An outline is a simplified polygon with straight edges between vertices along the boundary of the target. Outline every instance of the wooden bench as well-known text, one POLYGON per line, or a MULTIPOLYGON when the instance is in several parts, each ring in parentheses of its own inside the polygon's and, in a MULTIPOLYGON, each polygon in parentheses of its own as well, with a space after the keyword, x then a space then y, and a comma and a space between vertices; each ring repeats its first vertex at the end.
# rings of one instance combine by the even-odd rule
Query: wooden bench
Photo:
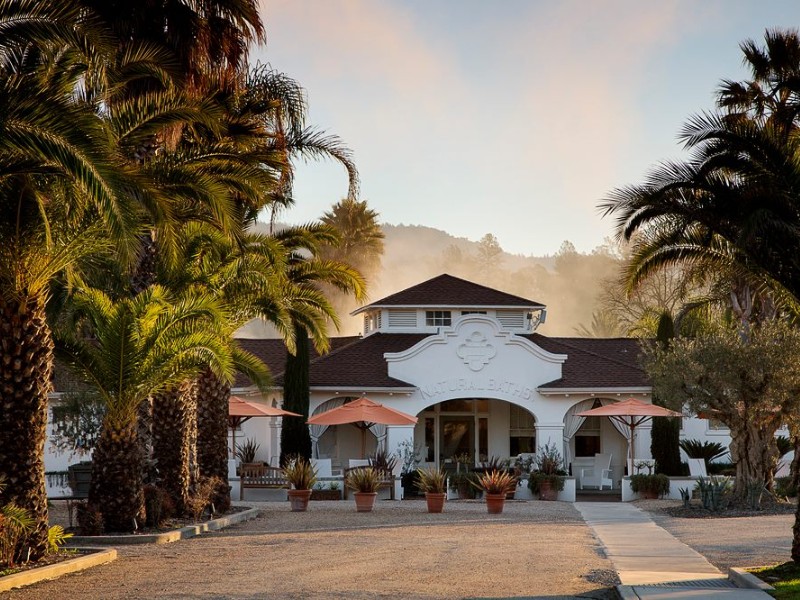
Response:
POLYGON ((242 464, 240 468, 240 500, 243 500, 244 488, 264 488, 275 489, 290 488, 289 484, 282 469, 268 466, 260 464, 242 464))
MULTIPOLYGON (((390 499, 395 501, 395 478, 392 472, 385 469, 376 469, 380 472, 381 478, 379 485, 381 487, 388 487, 390 490, 390 499)), ((356 467, 351 467, 344 470, 344 499, 346 500, 348 496, 348 488, 346 484, 348 474, 352 471, 368 468, 374 468, 376 467, 364 466, 354 466, 356 467)))

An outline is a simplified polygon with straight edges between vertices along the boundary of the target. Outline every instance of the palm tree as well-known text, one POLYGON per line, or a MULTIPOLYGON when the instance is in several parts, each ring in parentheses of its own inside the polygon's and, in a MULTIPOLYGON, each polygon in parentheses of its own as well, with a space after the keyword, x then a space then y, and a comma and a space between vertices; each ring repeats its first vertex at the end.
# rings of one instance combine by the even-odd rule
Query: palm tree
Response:
POLYGON ((106 411, 100 436, 93 455, 93 468, 89 504, 101 511, 105 528, 109 531, 132 531, 143 516, 142 459, 138 442, 137 413, 139 405, 148 398, 175 388, 195 376, 207 365, 211 365, 220 378, 232 377, 233 363, 228 348, 219 336, 219 323, 224 323, 227 315, 215 300, 195 294, 175 297, 157 284, 130 299, 115 300, 98 290, 82 290, 72 299, 68 321, 71 325, 58 334, 59 350, 65 361, 96 390, 105 403, 106 411))
POLYGON ((259 124, 268 141, 267 148, 283 158, 283 166, 277 173, 278 183, 269 190, 270 232, 274 231, 275 222, 280 210, 293 204, 292 191, 294 176, 293 159, 299 157, 305 159, 333 159, 345 168, 349 180, 348 197, 354 199, 358 196, 359 176, 350 151, 338 136, 326 134, 306 125, 307 107, 305 91, 298 82, 268 65, 257 65, 247 76, 242 93, 238 96, 235 113, 244 121, 259 124))
POLYGON ((720 268, 747 279, 757 289, 772 289, 787 306, 796 303, 800 297, 800 211, 797 200, 800 189, 800 148, 796 139, 781 140, 769 125, 762 126, 752 121, 727 121, 717 115, 696 116, 686 127, 682 135, 695 154, 686 162, 664 164, 653 171, 645 184, 615 190, 602 206, 606 214, 617 213, 618 235, 633 241, 632 256, 626 275, 630 287, 662 267, 675 264, 696 265, 711 273, 720 268))
MULTIPOLYGON (((274 278, 282 273, 282 262, 275 269, 274 258, 280 259, 274 244, 270 244, 260 236, 246 235, 240 244, 213 228, 201 223, 189 223, 183 228, 177 251, 177 268, 170 263, 164 263, 159 277, 174 291, 192 291, 214 298, 227 309, 228 321, 219 326, 220 340, 227 345, 237 370, 247 374, 254 383, 264 387, 269 381, 269 370, 260 360, 240 348, 233 337, 234 331, 255 315, 251 298, 274 294, 274 278)), ((231 381, 221 379, 207 366, 196 380, 187 381, 153 399, 153 452, 157 458, 161 486, 171 494, 179 510, 183 510, 193 483, 198 476, 227 478, 227 408, 231 381)), ((214 502, 218 508, 225 508, 230 502, 228 486, 222 484, 214 502)))
MULTIPOLYGON (((322 348, 327 343, 326 320, 318 318, 319 307, 330 313, 328 306, 318 290, 296 285, 290 280, 288 262, 301 240, 314 234, 321 239, 328 239, 330 234, 325 228, 313 229, 312 234, 301 228, 287 230, 281 235, 291 246, 291 252, 278 237, 248 234, 237 244, 213 228, 200 224, 190 224, 185 227, 178 253, 180 269, 166 271, 162 276, 172 287, 201 289, 206 294, 212 294, 229 309, 231 331, 253 318, 260 318, 271 322, 284 337, 287 346, 295 353, 294 319, 304 319, 322 348)), ((200 476, 227 478, 227 416, 230 382, 220 380, 210 369, 206 369, 197 380, 197 455, 200 476)), ((174 433, 186 430, 187 426, 177 422, 186 409, 177 407, 181 401, 179 396, 169 404, 170 410, 162 409, 156 421, 166 444, 173 444, 172 455, 187 456, 187 450, 174 449, 181 438, 174 433)), ((227 340, 234 355, 237 368, 257 384, 264 384, 268 376, 256 358, 241 350, 231 337, 227 340)), ((230 500, 228 486, 222 486, 215 500, 215 506, 224 507, 230 500)), ((185 472, 187 467, 180 465, 175 472, 185 472)))
POLYGON ((765 46, 760 48, 754 40, 747 40, 739 45, 744 56, 743 64, 750 69, 751 79, 746 81, 723 80, 718 91, 718 106, 725 111, 728 117, 737 120, 752 120, 764 125, 769 124, 784 138, 789 136, 796 127, 800 113, 800 36, 796 29, 768 29, 765 33, 765 46))
POLYGON ((284 378, 284 408, 303 415, 304 419, 288 420, 281 429, 281 462, 289 454, 300 454, 310 459, 311 441, 306 421, 309 415, 309 391, 308 384, 309 354, 308 348, 309 334, 320 352, 328 349, 327 323, 329 319, 338 329, 339 319, 332 305, 320 288, 324 284, 362 300, 366 298, 366 284, 358 271, 344 263, 318 258, 323 245, 335 245, 339 239, 335 231, 327 225, 318 224, 282 231, 277 236, 284 244, 289 252, 287 274, 293 288, 301 293, 292 298, 288 308, 292 318, 296 348, 294 352, 288 350, 284 378))
POLYGON ((104 229, 123 241, 118 247, 123 257, 135 231, 136 214, 118 193, 123 181, 103 123, 91 108, 75 99, 80 69, 55 70, 49 60, 56 54, 67 64, 88 66, 91 53, 104 51, 81 24, 85 22, 74 8, 30 1, 12 2, 0 1, 0 104, 4 107, 0 114, 0 254, 0 355, 3 407, 0 413, 0 475, 15 483, 0 494, 0 504, 11 501, 30 512, 36 523, 26 543, 34 560, 44 555, 47 545, 47 508, 43 459, 47 417, 47 396, 51 389, 53 341, 45 310, 50 284, 58 273, 68 272, 82 255, 99 250, 104 229), (79 234, 76 224, 90 211, 102 226, 79 234))
MULTIPOLYGON (((740 337, 748 340, 750 322, 774 318, 778 313, 776 306, 797 315, 800 298, 800 148, 797 136, 797 75, 800 71, 800 51, 796 33, 767 32, 769 51, 759 51, 752 42, 743 45, 747 62, 753 64, 754 80, 743 84, 724 82, 720 97, 721 114, 704 114, 691 118, 680 135, 693 154, 686 161, 664 164, 652 171, 644 184, 616 190, 602 206, 607 214, 618 214, 618 236, 634 241, 632 259, 626 275, 629 286, 633 286, 653 272, 670 265, 688 265, 706 273, 708 282, 724 283, 729 293, 729 305, 738 316, 740 337)), ((738 461, 737 495, 745 494, 745 473, 763 473, 765 485, 772 483, 768 465, 752 464, 753 458, 741 449, 746 446, 770 448, 774 442, 766 424, 762 431, 733 437, 732 457, 738 461)), ((746 431, 747 422, 729 422, 732 431, 746 431)), ((796 539, 800 549, 800 530, 796 539)))
MULTIPOLYGON (((129 41, 148 42, 168 49, 190 90, 204 90, 211 84, 221 83, 226 88, 235 87, 247 69, 248 47, 253 43, 264 43, 266 34, 260 18, 257 0, 238 0, 234 2, 222 0, 160 0, 138 3, 132 3, 126 0, 80 0, 79 4, 93 13, 106 25, 123 47, 129 41)), ((149 85, 137 87, 152 90, 154 82, 149 85)))
MULTIPOLYGON (((345 198, 333 206, 331 210, 324 213, 320 221, 336 229, 340 239, 339 243, 334 246, 327 245, 322 247, 322 257, 346 263, 358 270, 367 281, 373 280, 380 270, 381 260, 384 250, 384 234, 378 220, 379 216, 375 210, 369 208, 366 201, 359 201, 352 198, 345 198)), ((325 290, 330 293, 338 312, 342 314, 353 308, 347 298, 343 298, 331 290, 325 290)))

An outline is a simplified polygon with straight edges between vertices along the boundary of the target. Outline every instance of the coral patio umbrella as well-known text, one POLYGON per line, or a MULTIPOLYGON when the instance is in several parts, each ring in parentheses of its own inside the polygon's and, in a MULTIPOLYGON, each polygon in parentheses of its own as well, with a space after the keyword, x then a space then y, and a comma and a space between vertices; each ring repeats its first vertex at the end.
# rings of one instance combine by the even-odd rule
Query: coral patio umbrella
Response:
POLYGON ((362 458, 365 454, 366 440, 366 431, 372 424, 395 425, 412 425, 417 423, 418 418, 373 401, 365 397, 356 400, 322 413, 315 415, 308 419, 308 424, 328 425, 353 424, 362 430, 362 458))
POLYGON ((620 423, 629 429, 630 433, 628 440, 628 457, 630 461, 629 474, 633 466, 634 456, 634 442, 635 428, 654 417, 679 417, 683 414, 662 407, 631 398, 626 400, 577 413, 576 416, 588 417, 599 416, 605 416, 620 423))
POLYGON ((229 396, 229 402, 228 424, 232 431, 233 443, 233 453, 236 453, 235 434, 236 428, 245 422, 254 417, 294 416, 299 417, 303 415, 281 409, 245 400, 236 396, 229 396))

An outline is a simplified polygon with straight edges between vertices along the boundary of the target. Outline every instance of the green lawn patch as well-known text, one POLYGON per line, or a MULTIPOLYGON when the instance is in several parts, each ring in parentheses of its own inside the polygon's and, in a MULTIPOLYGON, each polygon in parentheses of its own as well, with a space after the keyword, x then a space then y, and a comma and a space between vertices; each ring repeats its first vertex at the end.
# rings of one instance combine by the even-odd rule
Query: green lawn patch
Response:
POLYGON ((776 566, 751 569, 749 571, 761 579, 775 588, 775 592, 770 592, 774 597, 783 600, 790 600, 800 598, 800 565, 793 562, 788 562, 776 566))

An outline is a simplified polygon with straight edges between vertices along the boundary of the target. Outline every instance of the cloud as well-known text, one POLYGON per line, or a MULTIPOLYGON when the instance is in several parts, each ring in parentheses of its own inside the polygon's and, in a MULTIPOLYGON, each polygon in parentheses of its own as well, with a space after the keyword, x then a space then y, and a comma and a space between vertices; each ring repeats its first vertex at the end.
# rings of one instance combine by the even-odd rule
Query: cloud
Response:
MULTIPOLYGON (((626 171, 625 160, 643 137, 643 108, 638 104, 651 60, 677 41, 687 26, 685 3, 507 3, 488 7, 458 3, 436 5, 368 0, 328 1, 271 0, 262 7, 268 33, 266 58, 308 87, 313 121, 342 136, 355 151, 362 177, 364 194, 387 221, 425 224, 475 239, 491 230, 505 247, 517 252, 553 252, 566 237, 584 249, 600 242, 611 224, 600 223, 594 204, 626 171)), ((298 178, 298 210, 314 208, 299 221, 318 215, 337 198, 325 195, 330 179, 316 185, 313 174, 304 176, 298 178)))

